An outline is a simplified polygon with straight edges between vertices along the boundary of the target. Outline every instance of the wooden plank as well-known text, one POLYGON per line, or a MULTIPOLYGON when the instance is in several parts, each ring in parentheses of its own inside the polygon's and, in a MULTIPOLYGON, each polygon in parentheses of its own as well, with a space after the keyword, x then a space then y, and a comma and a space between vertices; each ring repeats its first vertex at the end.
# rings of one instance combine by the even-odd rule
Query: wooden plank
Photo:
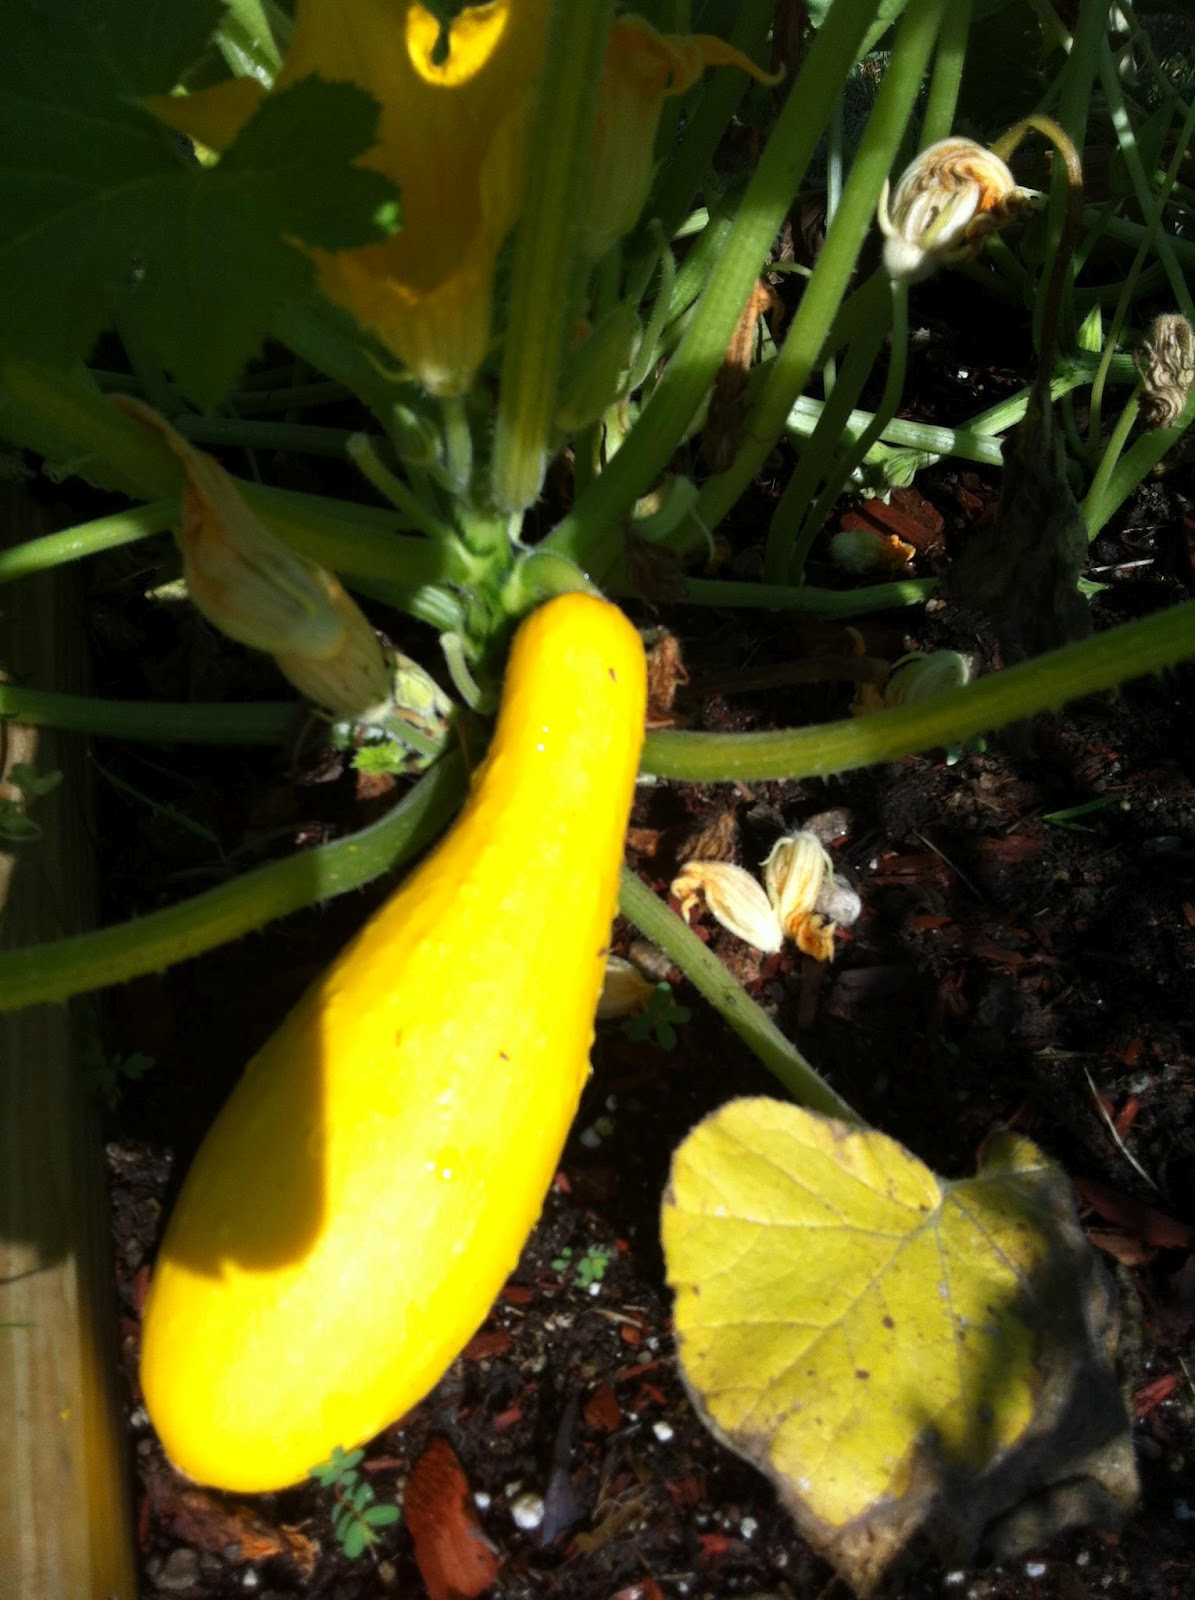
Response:
MULTIPOLYGON (((98 1131, 79 1082, 70 1013, 61 1005, 0 1014, 0 1325, 0 1429, 7 1479, 0 1501, 0 1594, 28 1600, 137 1600, 122 1425, 116 1401, 115 1311, 98 1131)), ((44 837, 0 854, 0 947, 40 942, 88 925, 93 896, 82 742, 10 723, 2 732, 3 774, 19 761, 65 773, 62 785, 32 810, 44 837)), ((0 592, 0 667, 15 681, 63 689, 79 684, 83 642, 66 577, 49 574, 0 592)), ((0 548, 47 530, 22 488, 0 487, 0 548)))

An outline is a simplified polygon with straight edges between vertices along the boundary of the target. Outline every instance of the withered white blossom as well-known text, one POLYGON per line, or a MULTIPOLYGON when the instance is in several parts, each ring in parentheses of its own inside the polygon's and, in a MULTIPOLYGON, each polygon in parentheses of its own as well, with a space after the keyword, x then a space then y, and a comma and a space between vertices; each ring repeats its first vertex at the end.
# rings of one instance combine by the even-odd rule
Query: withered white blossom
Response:
POLYGON ((702 898, 718 922, 729 931, 765 953, 776 953, 782 948, 784 936, 776 910, 759 881, 741 867, 718 861, 689 861, 672 883, 669 891, 679 900, 682 914, 687 922, 702 898))
POLYGON ((1195 333, 1186 319, 1181 314, 1169 313, 1155 318, 1139 350, 1137 359, 1142 381, 1142 417, 1148 427, 1162 428, 1173 427, 1184 410, 1195 374, 1195 333))
POLYGON ((1037 203, 1037 197, 1019 186, 1007 164, 992 151, 968 138, 952 137, 934 143, 918 155, 903 172, 890 199, 887 179, 881 192, 877 221, 885 237, 884 264, 893 281, 911 283, 927 277, 937 268, 977 254, 985 239, 999 228, 1027 214, 1037 203))

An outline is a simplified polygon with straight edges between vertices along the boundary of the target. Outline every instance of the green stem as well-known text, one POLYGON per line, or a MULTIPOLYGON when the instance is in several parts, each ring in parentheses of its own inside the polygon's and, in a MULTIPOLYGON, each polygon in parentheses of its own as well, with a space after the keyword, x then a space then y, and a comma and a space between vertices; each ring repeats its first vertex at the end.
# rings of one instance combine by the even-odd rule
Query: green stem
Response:
MULTIPOLYGON (((840 590, 803 585, 789 586, 728 580, 685 578, 685 591, 677 603, 703 606, 767 610, 841 619, 922 603, 936 592, 939 585, 937 579, 904 580, 840 590)), ((627 595, 638 594, 631 584, 615 580, 608 583, 608 592, 627 595)))
POLYGON ((945 138, 952 134, 965 61, 971 17, 971 0, 951 0, 944 13, 936 50, 920 138, 922 149, 945 138))
MULTIPOLYGON (((798 461, 772 516, 768 540, 774 569, 768 576, 780 583, 793 574, 799 579, 807 553, 796 537, 821 482, 832 477, 836 493, 847 476, 834 471, 834 460, 853 416, 868 418, 854 437, 862 436, 872 425, 875 419, 853 409, 872 371, 887 325, 886 309, 891 300, 887 284, 876 274, 875 287, 879 290, 871 325, 856 331, 827 400, 819 403, 819 416, 811 434, 801 448, 798 461)), ((785 428, 792 435, 791 412, 785 428)))
MULTIPOLYGON (((1119 77, 1106 34, 1101 31, 1099 38, 1099 74, 1123 160, 1133 186, 1137 201, 1145 218, 1149 219, 1154 203, 1154 185, 1144 169, 1125 103, 1119 77)), ((1195 306, 1167 231, 1157 228, 1151 230, 1148 219, 1145 225, 1147 237, 1151 237, 1158 256, 1165 267, 1177 307, 1190 323, 1195 324, 1195 306)))
POLYGON ((707 783, 822 777, 924 751, 961 744, 969 738, 1195 656, 1195 600, 1007 669, 924 703, 803 729, 731 735, 678 732, 648 733, 643 754, 643 769, 662 777, 707 783))
MULTIPOLYGON (((885 386, 878 409, 860 437, 848 445, 836 460, 793 545, 784 571, 790 581, 800 582, 809 553, 834 503, 895 414, 904 389, 908 346, 908 288, 906 283, 892 283, 891 288, 891 345, 885 386)), ((777 546, 777 559, 783 558, 783 547, 777 546)))
POLYGON ((295 423, 181 414, 172 418, 172 425, 187 439, 196 444, 282 451, 293 453, 344 459, 348 440, 353 436, 351 430, 295 423))
POLYGON ((13 717, 33 725, 96 736, 166 743, 259 744, 279 746, 296 726, 300 713, 299 703, 205 703, 108 700, 88 696, 23 688, 0 682, 0 718, 13 717))
POLYGON ((0 552, 0 584, 8 582, 110 549, 116 548, 171 529, 178 520, 177 500, 165 499, 131 510, 117 513, 34 539, 0 552))
POLYGON ((618 524, 667 464, 702 403, 723 360, 729 339, 777 230, 797 189, 874 15, 872 0, 838 0, 830 9, 773 130, 682 341, 623 446, 548 537, 549 546, 598 578, 619 553, 618 524))
MULTIPOLYGON (((698 516, 707 528, 715 528, 757 475, 782 430, 796 397, 803 391, 815 367, 872 222, 882 184, 889 171, 920 89, 946 0, 911 0, 902 22, 890 62, 849 175, 841 203, 783 345, 758 400, 745 424, 743 443, 730 468, 704 484, 698 516)), ((771 541, 766 568, 773 580, 782 573, 775 541, 771 541)))
POLYGON ((375 489, 395 507, 410 524, 438 542, 447 545, 454 539, 453 531, 428 509, 412 488, 387 467, 379 457, 375 439, 363 433, 353 433, 347 440, 346 453, 358 470, 375 489))
POLYGON ((1108 489, 1138 416, 1142 386, 1140 383, 1124 405, 1108 440, 1082 505, 1082 510, 1089 540, 1093 541, 1113 513, 1104 503, 1109 499, 1108 489))
POLYGON ((68 375, 24 362, 0 361, 0 390, 70 444, 116 470, 135 493, 152 500, 178 496, 183 474, 182 466, 159 435, 103 399, 102 394, 89 378, 78 374, 68 375))
POLYGON ((1094 497, 1094 483, 1084 503, 1084 515, 1088 528, 1097 530, 1106 524, 1124 501, 1181 440, 1195 418, 1195 389, 1193 389, 1183 413, 1173 427, 1148 429, 1117 460, 1098 503, 1094 497))
POLYGON ((0 954, 0 1010, 15 1010, 28 1005, 57 1001, 167 968, 262 927, 273 920, 361 886, 430 845, 466 789, 464 760, 455 753, 442 758, 382 820, 351 836, 264 866, 182 903, 100 931, 0 954))
POLYGON ((576 225, 586 203, 586 173, 603 59, 612 10, 608 0, 579 5, 573 0, 554 0, 535 114, 523 212, 516 235, 494 445, 493 498, 498 508, 519 512, 537 498, 543 476, 568 317, 576 225))
MULTIPOLYGON (((704 84, 698 103, 686 120, 685 130, 670 160, 663 166, 645 214, 659 219, 667 236, 672 236, 689 211, 694 196, 701 191, 719 143, 748 88, 748 80, 742 71, 728 67, 714 70, 704 84)), ((729 42, 744 55, 756 60, 764 49, 775 12, 775 0, 740 0, 729 42)))
POLYGON ((859 1125, 862 1121, 850 1106, 835 1093, 685 923, 624 867, 621 874, 619 905, 622 912, 646 938, 657 944, 797 1101, 813 1111, 859 1125))

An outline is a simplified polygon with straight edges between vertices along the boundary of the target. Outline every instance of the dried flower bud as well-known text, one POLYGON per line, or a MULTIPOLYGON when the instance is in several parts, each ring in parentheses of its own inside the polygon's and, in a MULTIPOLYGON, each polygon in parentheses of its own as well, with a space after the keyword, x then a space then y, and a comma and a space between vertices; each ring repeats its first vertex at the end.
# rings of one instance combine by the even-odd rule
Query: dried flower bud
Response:
POLYGON ((966 685, 970 676, 970 668, 966 657, 954 651, 943 650, 926 654, 913 653, 897 661, 884 689, 883 699, 886 708, 909 705, 928 700, 966 685))
POLYGON ((1184 410, 1195 375, 1195 333, 1183 315, 1163 314, 1155 318, 1138 353, 1138 363, 1142 381, 1142 418, 1148 427, 1167 428, 1174 426, 1184 410))
POLYGON ((765 890, 785 934, 796 940, 795 928, 812 912, 827 877, 833 878, 832 862, 823 844, 812 832, 803 831, 778 839, 763 865, 765 890))
POLYGON ((821 962, 828 962, 833 959, 836 923, 817 914, 810 913, 800 918, 794 925, 791 937, 803 953, 821 962))
POLYGON ((986 147, 966 138, 954 137, 941 140, 922 151, 901 175, 890 203, 887 181, 881 193, 877 221, 885 237, 884 263, 893 281, 914 282, 926 277, 939 267, 977 253, 986 237, 1036 206, 1036 197, 1018 186, 1007 164, 986 147))
POLYGON ((657 986, 648 981, 630 961, 612 954, 607 959, 605 974, 596 1012, 598 1021, 615 1020, 640 1013, 646 1008, 657 986))
POLYGON ((177 535, 189 597, 207 620, 232 639, 271 654, 290 681, 316 703, 343 716, 364 719, 383 708, 390 696, 390 672, 371 625, 333 574, 301 558, 259 521, 224 468, 211 456, 195 448, 151 408, 128 396, 115 396, 112 403, 161 435, 185 469, 181 493, 182 525, 177 535))
POLYGON ((843 570, 859 576, 879 571, 903 571, 916 554, 915 547, 893 534, 885 535, 876 530, 864 528, 851 528, 836 532, 830 541, 829 552, 832 563, 843 570))
POLYGON ((741 939, 768 954, 781 950, 784 935, 772 904, 758 881, 742 868, 724 862, 710 861, 689 861, 670 887, 670 891, 680 902, 682 914, 687 923, 695 906, 704 898, 709 909, 720 924, 741 939))

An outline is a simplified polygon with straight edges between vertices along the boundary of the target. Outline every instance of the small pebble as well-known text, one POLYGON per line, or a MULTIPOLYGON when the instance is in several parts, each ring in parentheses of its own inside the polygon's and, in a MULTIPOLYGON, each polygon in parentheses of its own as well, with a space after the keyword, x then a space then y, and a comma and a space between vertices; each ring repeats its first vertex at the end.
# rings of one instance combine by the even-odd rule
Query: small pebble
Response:
POLYGON ((593 1126, 583 1129, 579 1137, 579 1142, 585 1149, 598 1149, 601 1144, 601 1135, 593 1126))
POLYGON ((594 1282, 588 1285, 588 1292, 592 1298, 601 1294, 601 1286, 600 1282, 594 1282))
POLYGON ((474 1504, 479 1510, 484 1511, 488 1509, 492 1503, 492 1498, 489 1493, 482 1491, 476 1491, 473 1495, 474 1504))
POLYGON ((674 1429, 666 1420, 659 1420, 652 1424, 652 1432, 658 1440, 663 1443, 669 1442, 674 1436, 674 1429))
POLYGON ((544 1518, 545 1508, 543 1497, 534 1491, 525 1491, 513 1501, 510 1508, 512 1518, 516 1526, 525 1531, 530 1531, 540 1526, 544 1518))
POLYGON ((148 1412, 143 1405, 137 1405, 129 1415, 129 1424, 131 1428, 138 1430, 148 1427, 150 1423, 148 1412))
POLYGON ((951 1587, 957 1587, 962 1585, 966 1579, 966 1571, 959 1569, 955 1569, 945 1574, 943 1581, 944 1585, 951 1587))
POLYGON ((1027 1561, 1025 1568, 1026 1576, 1032 1579, 1038 1579, 1045 1576, 1047 1569, 1046 1563, 1039 1561, 1027 1561))
POLYGON ((257 1588, 260 1583, 260 1577, 256 1570, 252 1568, 247 1568, 243 1573, 241 1579, 242 1587, 252 1590, 257 1588))
POLYGON ((156 1578, 157 1588, 171 1592, 182 1592, 192 1588, 199 1582, 200 1572, 198 1552, 188 1547, 179 1547, 170 1552, 156 1578))
POLYGON ((740 1524, 740 1534, 744 1540, 749 1541, 753 1538, 758 1530, 758 1521, 754 1517, 748 1516, 743 1518, 740 1524))

